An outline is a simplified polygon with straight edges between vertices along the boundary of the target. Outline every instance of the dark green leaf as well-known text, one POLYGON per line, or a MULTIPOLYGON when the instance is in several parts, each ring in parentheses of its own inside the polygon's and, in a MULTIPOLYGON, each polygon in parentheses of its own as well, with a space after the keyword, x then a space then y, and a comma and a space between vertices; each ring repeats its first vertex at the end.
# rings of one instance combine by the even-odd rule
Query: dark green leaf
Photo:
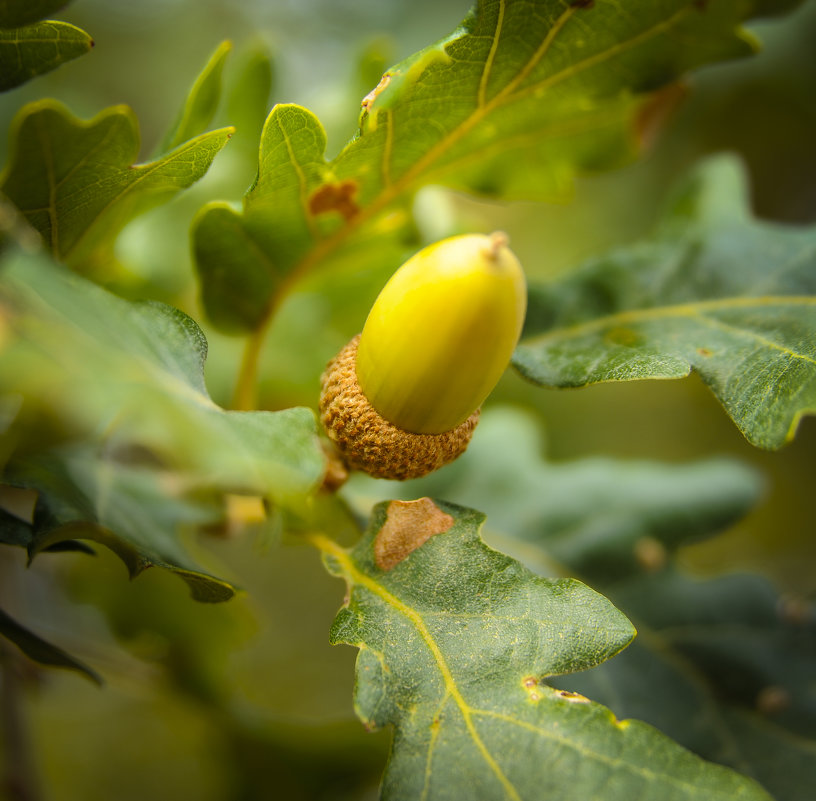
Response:
POLYGON ((50 16, 67 5, 69 0, 0 0, 0 28, 19 28, 50 16))
POLYGON ((486 547, 479 538, 482 514, 429 499, 378 505, 367 536, 349 552, 317 537, 331 572, 347 580, 350 597, 332 627, 332 640, 360 647, 355 695, 356 712, 369 727, 395 726, 392 752, 383 782, 383 799, 460 799, 465 786, 470 799, 628 799, 634 797, 669 799, 768 798, 757 786, 727 770, 701 761, 643 723, 615 720, 607 710, 579 696, 552 690, 543 682, 547 677, 597 665, 624 647, 634 634, 627 621, 604 599, 573 579, 539 579, 516 562, 486 547))
POLYGON ((653 239, 592 261, 557 283, 532 287, 525 335, 513 363, 526 378, 546 386, 574 387, 604 381, 683 377, 695 368, 748 440, 759 447, 778 448, 793 437, 801 416, 816 411, 816 228, 793 228, 750 219, 742 170, 734 160, 726 157, 708 162, 678 194, 666 220, 653 239))
POLYGON ((33 534, 31 525, 5 510, 0 507, 0 543, 19 546, 27 548, 33 538, 33 534))
POLYGON ((24 106, 13 123, 10 161, 0 175, 0 189, 15 203, 32 226, 38 230, 56 258, 74 264, 81 264, 95 248, 111 243, 121 229, 131 218, 192 184, 205 174, 214 158, 229 139, 232 129, 222 129, 205 134, 180 146, 171 153, 151 163, 133 166, 138 153, 139 137, 136 120, 128 107, 111 107, 88 122, 77 119, 56 101, 46 100, 24 106))
POLYGON ((149 563, 172 568, 189 582, 197 597, 232 594, 226 584, 199 572, 178 543, 179 527, 218 521, 225 492, 261 496, 275 503, 299 508, 320 480, 325 465, 311 410, 297 408, 276 412, 225 412, 208 397, 202 376, 207 343, 196 323, 179 311, 157 303, 129 303, 76 276, 60 271, 36 256, 14 255, 6 261, 0 301, 8 312, 11 338, 0 356, 0 391, 23 393, 28 416, 34 414, 37 426, 60 424, 54 438, 82 440, 86 443, 14 454, 6 467, 7 480, 39 490, 46 515, 37 519, 32 553, 67 539, 93 539, 114 548, 135 575, 149 563))
POLYGON ((20 624, 0 608, 0 634, 15 644, 27 656, 34 661, 47 666, 65 668, 79 672, 98 684, 103 684, 101 677, 92 669, 58 647, 44 640, 20 624))
POLYGON ((93 40, 86 32, 68 23, 51 21, 37 23, 14 29, 5 29, 0 26, 0 92, 20 85, 37 76, 53 70, 62 64, 86 53, 93 47, 93 40))
MULTIPOLYGON (((486 411, 467 452, 456 462, 438 473, 402 487, 407 498, 423 492, 442 493, 462 504, 477 500, 488 513, 489 539, 542 573, 567 572, 586 577, 634 620, 640 634, 635 642, 615 658, 592 670, 550 680, 558 689, 576 691, 608 706, 617 716, 644 720, 705 758, 722 763, 758 780, 781 801, 808 801, 813 783, 813 754, 816 747, 816 698, 811 677, 816 674, 816 610, 804 601, 782 597, 767 581, 756 576, 733 575, 702 581, 683 576, 671 559, 678 546, 711 536, 748 512, 760 491, 754 472, 722 459, 684 466, 591 459, 559 464, 542 463, 538 433, 532 419, 507 409, 486 411)), ((397 485, 378 486, 358 481, 356 490, 365 495, 393 490, 397 485)))
POLYGON ((231 42, 225 40, 216 49, 192 86, 178 119, 164 139, 159 149, 159 153, 167 153, 186 141, 204 133, 215 113, 219 104, 221 95, 221 80, 225 61, 232 48, 231 42))
POLYGON ((395 268, 404 254, 392 245, 409 237, 410 219, 404 212, 415 190, 430 182, 507 198, 547 198, 568 193, 575 175, 616 166, 633 157, 658 110, 678 99, 670 85, 696 66, 751 53, 755 45, 737 26, 752 5, 732 0, 706 4, 690 0, 640 4, 635 14, 609 2, 565 3, 560 0, 483 0, 454 33, 389 70, 364 101, 359 133, 334 161, 324 162, 325 137, 317 120, 304 109, 285 105, 274 109, 265 127, 257 185, 247 194, 243 215, 221 204, 204 209, 193 230, 194 247, 206 308, 215 323, 230 331, 259 328, 286 283, 321 265, 339 266, 392 257, 395 268), (250 306, 243 302, 235 284, 258 294, 250 306), (386 241, 392 246, 392 254, 382 252, 386 241))

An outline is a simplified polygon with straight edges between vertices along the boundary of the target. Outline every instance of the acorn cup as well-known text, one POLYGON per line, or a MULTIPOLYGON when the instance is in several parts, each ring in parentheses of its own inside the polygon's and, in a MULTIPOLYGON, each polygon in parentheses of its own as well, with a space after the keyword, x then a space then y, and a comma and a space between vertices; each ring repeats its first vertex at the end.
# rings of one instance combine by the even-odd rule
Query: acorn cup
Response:
POLYGON ((523 271, 502 233, 488 235, 475 234, 453 237, 424 248, 399 268, 382 290, 370 312, 362 333, 351 340, 328 365, 322 377, 321 422, 348 467, 382 478, 407 479, 422 476, 454 460, 466 449, 479 417, 479 407, 503 374, 521 333, 526 307, 526 286, 523 271))

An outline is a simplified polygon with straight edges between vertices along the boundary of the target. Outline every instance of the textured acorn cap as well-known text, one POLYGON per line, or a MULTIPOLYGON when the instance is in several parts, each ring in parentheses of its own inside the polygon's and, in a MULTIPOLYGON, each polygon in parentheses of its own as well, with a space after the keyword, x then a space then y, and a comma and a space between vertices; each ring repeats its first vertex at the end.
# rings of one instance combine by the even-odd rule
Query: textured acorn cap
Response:
POLYGON ((329 437, 335 444, 350 468, 362 470, 375 477, 402 480, 423 476, 454 460, 465 451, 479 418, 479 409, 472 413, 469 418, 452 430, 438 434, 417 434, 405 431, 384 419, 367 400, 358 383, 356 368, 356 354, 360 336, 356 335, 328 365, 322 377, 322 390, 320 400, 321 421, 329 437))

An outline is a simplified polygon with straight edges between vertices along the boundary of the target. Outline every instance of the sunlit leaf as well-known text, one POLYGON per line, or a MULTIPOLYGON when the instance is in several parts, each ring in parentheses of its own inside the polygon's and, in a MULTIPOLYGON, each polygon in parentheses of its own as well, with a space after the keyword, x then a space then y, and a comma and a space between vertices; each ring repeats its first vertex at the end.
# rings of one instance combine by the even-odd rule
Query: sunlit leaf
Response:
POLYGON ((187 97, 178 119, 165 137, 159 149, 159 153, 167 153, 185 142, 205 132, 217 109, 221 96, 221 81, 225 61, 232 48, 231 42, 225 40, 216 49, 194 83, 187 97))
POLYGON ((349 595, 332 628, 332 640, 359 647, 354 707, 368 727, 394 726, 394 742, 382 789, 383 799, 458 799, 466 786, 469 798, 490 799, 628 799, 634 797, 693 799, 768 798, 755 784, 729 771, 696 758, 653 729, 635 721, 616 721, 607 710, 581 696, 550 689, 546 678, 595 666, 623 648, 634 634, 627 621, 607 601, 573 579, 539 579, 515 561, 486 547, 479 538, 482 514, 427 498, 413 502, 394 502, 377 506, 367 535, 350 552, 323 541, 328 569, 348 582, 349 595))
POLYGON ((93 40, 86 32, 68 23, 52 21, 45 21, 13 29, 0 28, 0 91, 4 91, 20 85, 37 76, 55 69, 64 63, 87 53, 93 46, 93 40))
POLYGON ((22 625, 0 608, 0 634, 12 642, 27 656, 34 661, 47 666, 69 669, 79 672, 98 684, 102 684, 102 679, 94 670, 58 647, 46 641, 22 625))
POLYGON ((19 112, 12 125, 10 160, 0 175, 0 190, 15 203, 31 225, 40 233, 56 259, 74 264, 80 263, 97 247, 111 243, 123 226, 133 217, 194 183, 205 174, 214 158, 229 139, 232 129, 217 130, 188 141, 154 162, 133 166, 140 145, 136 120, 128 107, 111 107, 87 122, 78 119, 56 101, 46 100, 27 105, 19 112))
MULTIPOLYGON (((594 669, 549 680, 558 689, 578 692, 609 707, 619 717, 642 719, 705 758, 727 765, 759 781, 780 801, 807 801, 813 785, 813 751, 816 746, 816 698, 811 677, 816 674, 816 609, 804 600, 783 596, 760 576, 730 575, 700 581, 680 572, 673 559, 678 547, 710 537, 748 513, 759 497, 761 486, 754 472, 730 460, 708 460, 687 466, 593 458, 552 464, 543 460, 535 420, 510 409, 486 410, 467 452, 458 461, 436 474, 400 487, 404 498, 432 492, 465 504, 478 501, 488 514, 487 539, 546 575, 569 573, 588 580, 633 619, 640 635, 624 652, 594 669)), ((383 487, 359 479, 353 488, 356 499, 398 489, 394 481, 383 487)))
MULTIPOLYGON (((321 265, 335 266, 368 258, 367 249, 381 247, 386 236, 369 237, 371 226, 384 225, 392 238, 407 239, 410 219, 389 220, 389 213, 401 214, 416 190, 429 182, 506 198, 549 198, 569 193, 574 176, 616 166, 632 158, 680 94, 674 82, 697 66, 753 53, 754 41, 739 29, 739 22, 753 11, 751 4, 729 0, 711 4, 686 0, 621 7, 613 2, 562 2, 558 0, 482 0, 455 32, 390 69, 363 100, 359 134, 330 163, 324 160, 325 138, 318 122, 306 111, 289 105, 274 109, 265 129, 257 186, 246 196, 243 215, 222 204, 204 209, 192 234, 206 307, 214 322, 228 330, 252 330, 262 325, 275 297, 291 280, 321 265), (258 295, 250 307, 229 286, 229 277, 258 295)), ((395 248, 393 267, 400 262, 395 248)))
POLYGON ((558 282, 532 287, 526 329, 513 363, 526 378, 545 386, 575 387, 605 381, 682 377, 696 369, 748 440, 759 447, 778 448, 793 437, 801 416, 816 411, 816 228, 783 226, 751 219, 741 169, 733 159, 721 158, 707 163, 677 195, 667 218, 653 239, 594 260, 558 282))

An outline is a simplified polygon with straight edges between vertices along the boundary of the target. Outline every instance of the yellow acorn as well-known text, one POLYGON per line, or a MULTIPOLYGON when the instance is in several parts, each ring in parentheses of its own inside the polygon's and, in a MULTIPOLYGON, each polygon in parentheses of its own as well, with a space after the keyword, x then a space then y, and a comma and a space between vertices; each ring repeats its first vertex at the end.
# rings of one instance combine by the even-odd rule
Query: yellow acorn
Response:
POLYGON ((353 339, 328 366, 324 375, 320 406, 322 423, 349 466, 380 477, 405 479, 423 475, 455 459, 465 450, 478 420, 479 407, 501 377, 520 335, 526 307, 526 288, 522 267, 508 247, 505 234, 495 233, 489 236, 473 234, 449 238, 426 248, 413 256, 392 276, 373 305, 361 335, 353 339))

